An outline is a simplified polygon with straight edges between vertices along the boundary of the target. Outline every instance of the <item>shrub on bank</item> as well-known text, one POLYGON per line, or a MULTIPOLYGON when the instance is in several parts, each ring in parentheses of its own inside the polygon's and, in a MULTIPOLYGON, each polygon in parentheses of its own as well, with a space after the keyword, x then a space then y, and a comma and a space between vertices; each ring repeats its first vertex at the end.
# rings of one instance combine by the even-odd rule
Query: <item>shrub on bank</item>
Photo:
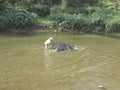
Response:
POLYGON ((37 18, 37 15, 34 13, 29 13, 28 11, 24 10, 18 10, 6 9, 0 16, 0 20, 3 22, 0 22, 0 28, 1 30, 6 29, 6 30, 9 29, 14 28, 15 29, 22 28, 22 29, 30 27, 35 25, 35 18, 37 18))
POLYGON ((110 21, 106 23, 106 32, 111 33, 116 32, 120 32, 120 20, 110 20, 110 21))
POLYGON ((4 31, 6 26, 5 23, 7 22, 6 18, 5 18, 2 16, 0 16, 0 32, 3 32, 4 31))
POLYGON ((52 14, 51 19, 54 20, 55 20, 56 24, 58 27, 58 28, 62 28, 63 30, 66 29, 71 30, 69 31, 74 31, 88 33, 92 33, 96 31, 94 30, 98 31, 100 30, 100 29, 104 27, 104 20, 99 17, 95 16, 97 17, 93 17, 90 15, 85 15, 81 14, 75 15, 62 14, 58 14, 54 16, 52 14), (100 27, 99 30, 98 29, 98 27, 100 27))
POLYGON ((55 14, 50 16, 50 18, 56 22, 57 23, 55 23, 57 27, 58 25, 58 28, 62 29, 62 31, 66 30, 67 28, 69 31, 73 31, 87 33, 96 33, 103 32, 101 33, 105 32, 103 33, 108 32, 120 32, 120 22, 119 24, 120 18, 119 20, 120 16, 120 10, 116 10, 115 8, 111 9, 111 8, 109 9, 105 9, 99 10, 90 14, 72 14, 74 15, 66 14, 55 14))
POLYGON ((63 11, 60 5, 57 5, 53 6, 50 10, 50 14, 53 15, 57 13, 58 14, 59 13, 63 13, 63 11))

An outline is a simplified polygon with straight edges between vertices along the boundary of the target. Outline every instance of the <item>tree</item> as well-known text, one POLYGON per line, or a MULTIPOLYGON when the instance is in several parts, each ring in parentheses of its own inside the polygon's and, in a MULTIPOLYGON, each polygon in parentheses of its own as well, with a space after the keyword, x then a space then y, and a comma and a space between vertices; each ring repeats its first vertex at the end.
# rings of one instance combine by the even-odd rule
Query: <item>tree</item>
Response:
POLYGON ((62 0, 61 6, 64 10, 67 6, 67 4, 68 0, 62 0))
POLYGON ((120 0, 116 0, 116 7, 120 6, 120 0))

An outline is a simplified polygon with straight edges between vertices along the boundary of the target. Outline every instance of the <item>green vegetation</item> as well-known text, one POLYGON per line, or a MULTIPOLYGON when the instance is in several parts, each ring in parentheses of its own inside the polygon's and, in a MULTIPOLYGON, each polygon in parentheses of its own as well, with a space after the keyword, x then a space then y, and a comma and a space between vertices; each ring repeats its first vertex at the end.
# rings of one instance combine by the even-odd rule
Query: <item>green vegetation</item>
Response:
POLYGON ((33 12, 38 14, 38 16, 43 17, 45 17, 50 14, 50 10, 48 6, 44 6, 36 5, 28 9, 28 11, 33 12))
POLYGON ((120 18, 120 7, 119 9, 120 2, 119 0, 113 1, 115 0, 99 0, 101 1, 95 0, 90 0, 92 1, 86 0, 58 0, 60 1, 52 0, 8 0, 0 0, 0 20, 3 22, 0 22, 0 32, 13 30, 17 31, 17 29, 21 29, 21 31, 26 28, 34 26, 51 27, 55 27, 58 29, 56 30, 65 31, 79 32, 86 33, 109 33, 120 32, 120 22, 119 24, 120 18))
POLYGON ((50 19, 51 17, 51 21, 52 20, 56 21, 56 25, 60 27, 62 27, 62 29, 67 29, 79 32, 89 33, 106 32, 120 32, 119 28, 120 26, 120 22, 119 24, 120 19, 119 18, 120 14, 120 10, 118 9, 104 9, 103 7, 102 11, 100 8, 97 12, 94 12, 90 14, 72 14, 74 15, 66 14, 59 14, 51 15, 50 19))
POLYGON ((24 28, 29 27, 35 23, 32 21, 35 21, 31 19, 36 18, 36 15, 34 13, 30 13, 24 10, 5 10, 3 14, 3 16, 6 20, 8 22, 5 23, 7 27, 5 28, 24 28))

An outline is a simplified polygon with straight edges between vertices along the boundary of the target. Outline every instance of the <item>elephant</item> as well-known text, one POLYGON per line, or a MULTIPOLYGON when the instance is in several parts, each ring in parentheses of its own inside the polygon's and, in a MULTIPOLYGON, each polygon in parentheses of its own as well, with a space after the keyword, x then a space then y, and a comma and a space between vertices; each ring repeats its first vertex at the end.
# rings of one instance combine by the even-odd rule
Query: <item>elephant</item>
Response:
POLYGON ((66 44, 59 42, 55 44, 50 48, 52 49, 59 52, 60 51, 68 50, 69 51, 76 50, 80 50, 84 48, 80 48, 80 47, 67 44, 66 44))

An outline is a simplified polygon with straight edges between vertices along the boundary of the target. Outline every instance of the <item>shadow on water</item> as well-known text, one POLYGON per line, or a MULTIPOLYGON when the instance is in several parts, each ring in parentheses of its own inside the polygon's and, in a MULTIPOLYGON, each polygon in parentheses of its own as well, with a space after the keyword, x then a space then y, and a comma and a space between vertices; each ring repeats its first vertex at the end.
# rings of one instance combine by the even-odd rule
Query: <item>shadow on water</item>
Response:
POLYGON ((99 89, 102 90, 107 90, 107 89, 103 87, 104 88, 99 89))
POLYGON ((115 39, 120 39, 120 35, 115 34, 111 33, 112 34, 96 34, 98 35, 108 37, 115 39))
POLYGON ((116 39, 120 39, 120 36, 116 35, 109 35, 109 37, 116 39))
POLYGON ((10 31, 0 32, 0 36, 11 36, 24 37, 22 36, 26 37, 30 36, 34 36, 39 35, 37 36, 42 35, 49 34, 47 32, 51 33, 50 32, 52 31, 44 30, 30 29, 29 31, 29 27, 26 31, 26 28, 25 30, 21 30, 21 29, 17 31, 13 30, 10 31))

